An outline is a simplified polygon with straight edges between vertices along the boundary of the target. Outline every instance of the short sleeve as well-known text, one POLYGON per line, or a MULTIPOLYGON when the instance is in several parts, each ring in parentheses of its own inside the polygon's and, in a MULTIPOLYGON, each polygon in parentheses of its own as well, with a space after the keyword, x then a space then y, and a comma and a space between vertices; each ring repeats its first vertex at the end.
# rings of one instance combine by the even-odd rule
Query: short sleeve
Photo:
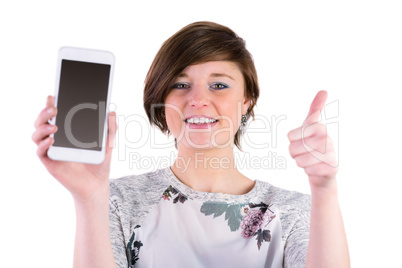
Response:
POLYGON ((285 245, 284 252, 284 267, 289 267, 294 268, 305 267, 308 245, 309 241, 310 219, 311 200, 310 196, 305 195, 300 201, 298 206, 292 211, 294 223, 287 238, 285 245))
POLYGON ((112 200, 109 200, 109 224, 111 241, 115 262, 117 268, 127 268, 128 266, 127 257, 125 253, 126 249, 124 239, 124 235, 120 218, 119 213, 118 207, 114 204, 112 200))

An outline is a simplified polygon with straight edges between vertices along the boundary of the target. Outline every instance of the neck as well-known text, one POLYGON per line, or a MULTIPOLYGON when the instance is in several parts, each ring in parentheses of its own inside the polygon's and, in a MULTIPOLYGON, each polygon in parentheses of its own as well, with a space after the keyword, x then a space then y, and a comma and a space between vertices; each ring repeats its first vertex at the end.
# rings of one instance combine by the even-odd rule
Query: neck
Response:
POLYGON ((194 190, 205 192, 214 192, 232 194, 238 195, 248 193, 253 187, 255 182, 242 175, 237 169, 235 163, 234 155, 232 146, 221 149, 196 150, 179 147, 177 158, 171 168, 173 172, 180 181, 194 190))

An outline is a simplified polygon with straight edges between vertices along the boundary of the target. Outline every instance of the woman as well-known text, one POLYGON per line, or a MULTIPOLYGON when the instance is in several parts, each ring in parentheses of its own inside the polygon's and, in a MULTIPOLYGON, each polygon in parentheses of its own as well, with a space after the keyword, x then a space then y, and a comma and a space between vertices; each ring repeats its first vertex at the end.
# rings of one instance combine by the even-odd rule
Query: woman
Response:
POLYGON ((308 176, 311 188, 311 197, 277 188, 265 182, 250 180, 236 169, 233 151, 234 144, 240 148, 240 138, 246 128, 248 117, 254 117, 253 109, 259 96, 257 77, 252 57, 245 47, 244 41, 228 28, 211 22, 198 22, 186 26, 166 41, 155 58, 147 75, 144 93, 144 106, 150 121, 166 134, 174 136, 178 155, 171 167, 136 176, 130 176, 108 182, 112 148, 111 143, 116 132, 115 113, 109 115, 109 136, 105 161, 98 165, 51 161, 45 153, 53 141, 49 136, 58 130, 46 122, 57 113, 53 97, 48 97, 47 108, 41 112, 35 124, 36 130, 32 138, 38 145, 37 154, 51 174, 63 184, 73 195, 77 214, 77 223, 74 262, 75 267, 262 267, 347 267, 349 263, 347 244, 337 198, 335 158, 323 125, 317 123, 319 114, 325 103, 326 91, 319 92, 313 102, 306 120, 301 127, 289 132, 290 153, 300 167, 304 168, 308 176), (326 152, 315 158, 314 150, 320 151, 327 143, 326 152))

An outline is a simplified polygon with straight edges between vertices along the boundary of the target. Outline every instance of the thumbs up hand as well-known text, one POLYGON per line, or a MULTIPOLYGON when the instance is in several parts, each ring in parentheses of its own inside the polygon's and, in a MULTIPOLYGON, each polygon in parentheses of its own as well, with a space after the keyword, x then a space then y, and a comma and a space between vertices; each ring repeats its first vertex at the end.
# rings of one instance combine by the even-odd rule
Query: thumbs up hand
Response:
POLYGON ((316 95, 310 107, 310 110, 302 126, 293 130, 288 133, 288 138, 290 142, 289 151, 291 156, 296 162, 299 167, 302 167, 308 176, 311 188, 326 188, 332 186, 335 182, 335 177, 338 170, 337 165, 336 157, 331 138, 327 136, 326 126, 318 121, 321 111, 325 104, 328 95, 326 91, 319 91, 316 95))

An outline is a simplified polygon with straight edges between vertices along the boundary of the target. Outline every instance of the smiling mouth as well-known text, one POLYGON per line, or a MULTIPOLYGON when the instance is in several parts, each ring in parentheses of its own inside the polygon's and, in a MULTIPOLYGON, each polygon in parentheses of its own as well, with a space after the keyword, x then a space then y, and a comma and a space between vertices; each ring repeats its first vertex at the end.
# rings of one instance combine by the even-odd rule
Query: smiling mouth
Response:
POLYGON ((218 120, 210 118, 200 117, 201 118, 194 117, 193 118, 185 119, 184 121, 188 124, 197 125, 208 124, 212 124, 217 122, 218 120))

